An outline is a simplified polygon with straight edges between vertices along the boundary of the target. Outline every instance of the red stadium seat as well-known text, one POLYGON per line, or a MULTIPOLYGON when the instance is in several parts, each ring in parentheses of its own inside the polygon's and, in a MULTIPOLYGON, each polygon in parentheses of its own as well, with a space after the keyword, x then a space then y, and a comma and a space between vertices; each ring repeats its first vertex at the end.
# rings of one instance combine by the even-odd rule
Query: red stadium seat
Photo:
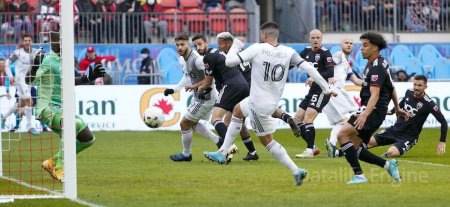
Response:
POLYGON ((225 10, 218 8, 217 8, 210 10, 210 11, 208 15, 210 31, 211 34, 217 34, 226 31, 228 31, 227 26, 228 22, 227 21, 227 15, 225 10))
POLYGON ((185 21, 187 22, 188 30, 192 33, 201 33, 205 32, 206 26, 206 15, 204 11, 200 9, 196 8, 190 10, 185 13, 185 21))
POLYGON ((183 18, 184 18, 180 10, 176 9, 169 9, 165 11, 164 12, 164 19, 167 21, 168 25, 168 30, 169 34, 181 33, 182 32, 183 24, 183 18))
POLYGON ((181 11, 186 12, 193 9, 201 9, 198 7, 200 7, 197 0, 181 0, 180 3, 180 10, 183 10, 181 11))
POLYGON ((236 35, 243 35, 247 34, 248 30, 248 15, 246 10, 239 8, 235 8, 231 10, 230 11, 230 20, 231 32, 236 35))
POLYGON ((171 9, 177 9, 177 0, 161 0, 160 4, 159 2, 160 6, 164 9, 162 10, 165 11, 171 9))

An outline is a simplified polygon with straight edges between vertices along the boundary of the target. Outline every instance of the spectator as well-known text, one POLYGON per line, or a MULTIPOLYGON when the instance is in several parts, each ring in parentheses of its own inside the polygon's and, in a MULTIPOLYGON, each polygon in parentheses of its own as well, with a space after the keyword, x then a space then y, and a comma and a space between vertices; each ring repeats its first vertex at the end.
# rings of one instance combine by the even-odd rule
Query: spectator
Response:
POLYGON ((439 31, 441 30, 441 26, 440 19, 441 8, 439 5, 439 1, 437 0, 432 0, 428 5, 423 2, 421 2, 423 7, 422 12, 429 20, 429 24, 430 24, 428 29, 435 31, 439 31))
POLYGON ((209 11, 215 8, 222 8, 221 1, 222 0, 203 0, 203 7, 206 13, 209 13, 209 11))
POLYGON ((344 4, 342 0, 329 0, 328 5, 328 10, 332 25, 333 25, 333 31, 337 31, 341 29, 342 15, 344 11, 344 4))
POLYGON ((14 33, 13 26, 12 28, 11 21, 12 21, 11 17, 11 13, 18 12, 18 8, 8 0, 0 0, 0 43, 3 44, 8 43, 8 37, 11 37, 14 33))
POLYGON ((88 30, 92 33, 93 39, 93 43, 101 43, 102 21, 101 17, 97 13, 102 11, 101 8, 101 4, 97 1, 99 0, 77 0, 76 5, 78 9, 79 13, 80 26, 87 29, 88 30))
POLYGON ((83 74, 84 74, 86 70, 89 66, 90 64, 95 62, 96 63, 104 62, 115 61, 117 57, 113 56, 100 56, 96 55, 96 52, 94 48, 95 47, 89 46, 86 51, 86 55, 85 58, 82 59, 79 64, 80 70, 83 74))
POLYGON ((59 24, 60 19, 59 16, 59 5, 57 1, 58 0, 43 0, 42 3, 39 8, 39 14, 37 17, 37 21, 38 33, 40 33, 44 34, 42 38, 43 43, 44 42, 48 42, 49 39, 48 34, 51 31, 56 31, 59 24))
POLYGON ((406 72, 407 71, 402 70, 398 70, 400 71, 397 71, 396 76, 394 80, 400 82, 408 82, 410 78, 406 72))
MULTIPOLYGON (((151 36, 152 38, 152 32, 153 24, 156 24, 158 31, 159 42, 165 43, 167 42, 166 38, 168 34, 168 25, 167 21, 163 20, 158 14, 152 14, 149 16, 145 15, 144 18, 143 16, 146 39, 147 44, 152 42, 151 36)), ((163 12, 163 10, 161 6, 154 0, 147 0, 144 4, 142 8, 143 8, 143 12, 150 13, 156 13, 163 12)))
POLYGON ((404 22, 407 29, 412 30, 416 32, 423 32, 428 30, 427 27, 427 22, 428 22, 425 16, 422 12, 422 4, 414 0, 411 0, 410 3, 412 5, 407 8, 406 14, 404 22))
POLYGON ((103 20, 103 24, 107 42, 112 43, 116 43, 115 36, 117 29, 117 23, 119 20, 119 16, 115 14, 111 14, 111 13, 115 13, 117 11, 116 4, 114 1, 110 0, 104 0, 102 6, 101 4, 101 9, 105 16, 103 20))
POLYGON ((392 28, 393 24, 393 17, 394 13, 393 12, 395 8, 394 7, 393 0, 381 0, 378 5, 378 9, 377 7, 378 13, 378 20, 380 25, 382 26, 386 26, 389 32, 392 28))
MULTIPOLYGON (((126 18, 125 25, 122 25, 122 27, 125 26, 125 42, 128 43, 134 43, 133 25, 134 25, 132 13, 134 13, 135 9, 135 1, 133 0, 116 0, 116 7, 118 12, 123 13, 127 13, 126 18)), ((120 28, 119 31, 119 37, 122 37, 122 28, 120 28)))
POLYGON ((363 0, 362 3, 362 13, 363 29, 366 30, 372 30, 375 22, 375 14, 376 8, 372 0, 363 0))
POLYGON ((245 9, 245 0, 225 0, 225 8, 226 12, 228 12, 233 9, 236 8, 240 8, 245 9))
POLYGON ((16 42, 20 39, 22 35, 32 35, 33 29, 33 23, 29 14, 35 12, 33 6, 32 8, 28 2, 30 0, 20 0, 20 4, 19 5, 18 10, 20 13, 20 15, 18 14, 14 16, 14 20, 13 24, 14 30, 14 35, 16 42))
POLYGON ((143 48, 141 51, 141 56, 142 60, 140 68, 140 74, 138 77, 138 84, 149 84, 152 82, 154 85, 154 81, 151 81, 151 79, 149 75, 150 74, 155 72, 154 62, 150 55, 150 51, 146 48, 143 48))

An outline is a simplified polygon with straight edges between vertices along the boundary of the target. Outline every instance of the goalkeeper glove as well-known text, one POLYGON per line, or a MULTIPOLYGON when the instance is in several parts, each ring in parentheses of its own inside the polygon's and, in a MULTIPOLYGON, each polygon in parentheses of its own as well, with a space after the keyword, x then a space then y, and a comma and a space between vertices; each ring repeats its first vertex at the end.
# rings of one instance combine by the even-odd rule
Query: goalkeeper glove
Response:
POLYGON ((89 82, 94 80, 100 77, 104 77, 106 72, 105 73, 105 69, 101 63, 95 63, 93 68, 91 64, 89 67, 87 73, 82 76, 83 83, 84 82, 89 82))
POLYGON ((174 89, 168 89, 170 88, 166 89, 165 88, 164 95, 167 96, 170 94, 171 94, 175 93, 174 89))
POLYGON ((211 87, 200 91, 198 94, 198 98, 202 100, 205 100, 207 95, 212 91, 212 88, 211 87))

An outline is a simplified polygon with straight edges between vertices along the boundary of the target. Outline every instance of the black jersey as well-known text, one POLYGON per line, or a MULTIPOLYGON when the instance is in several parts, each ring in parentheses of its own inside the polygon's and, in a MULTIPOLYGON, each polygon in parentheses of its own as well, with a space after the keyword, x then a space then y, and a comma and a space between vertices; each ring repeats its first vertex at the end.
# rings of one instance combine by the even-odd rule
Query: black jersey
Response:
POLYGON ((409 119, 407 122, 403 117, 399 117, 394 125, 393 130, 397 133, 404 135, 413 137, 418 138, 418 137, 427 118, 430 113, 441 123, 441 141, 445 141, 447 130, 447 126, 448 124, 445 118, 441 112, 438 105, 427 95, 421 98, 416 98, 412 89, 406 91, 405 95, 399 104, 402 109, 408 113, 409 119))
POLYGON ((392 96, 392 92, 394 88, 392 80, 389 71, 389 67, 387 62, 382 56, 378 56, 372 63, 368 62, 364 71, 363 84, 360 93, 361 105, 367 106, 370 96, 371 96, 370 89, 371 86, 375 86, 380 88, 379 98, 375 106, 376 108, 383 109, 387 109, 392 96))
POLYGON ((221 52, 217 49, 214 49, 205 54, 203 61, 205 65, 205 75, 213 76, 218 85, 222 85, 237 84, 241 84, 248 85, 246 80, 241 73, 238 68, 239 66, 234 67, 230 68, 225 65, 225 53, 221 52))
MULTIPOLYGON (((330 78, 334 76, 334 63, 332 57, 332 56, 329 50, 323 47, 316 51, 312 50, 311 46, 309 46, 300 52, 300 56, 304 59, 312 64, 326 81, 330 78)), ((310 90, 312 90, 316 91, 321 90, 320 86, 314 82, 313 83, 310 90)))
POLYGON ((250 62, 244 62, 239 65, 239 68, 242 74, 246 80, 249 85, 251 84, 251 71, 252 67, 250 62))

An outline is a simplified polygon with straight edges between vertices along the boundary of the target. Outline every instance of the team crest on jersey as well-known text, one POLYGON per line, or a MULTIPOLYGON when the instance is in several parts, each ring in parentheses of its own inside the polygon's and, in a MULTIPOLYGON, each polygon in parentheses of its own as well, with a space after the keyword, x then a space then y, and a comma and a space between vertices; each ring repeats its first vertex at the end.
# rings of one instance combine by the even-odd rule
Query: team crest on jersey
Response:
POLYGON ((332 62, 333 58, 332 60, 332 57, 328 57, 327 60, 327 62, 332 62))
POLYGON ((436 104, 433 108, 435 112, 436 110, 436 112, 439 111, 439 108, 436 104))
POLYGON ((378 79, 378 75, 372 75, 371 77, 371 81, 377 81, 378 79))
POLYGON ((422 108, 423 104, 421 102, 417 103, 417 106, 416 107, 418 110, 422 108))
POLYGON ((204 64, 205 69, 209 69, 209 64, 207 63, 204 64))
POLYGON ((316 54, 315 56, 315 60, 316 62, 319 61, 320 57, 320 54, 316 54))

